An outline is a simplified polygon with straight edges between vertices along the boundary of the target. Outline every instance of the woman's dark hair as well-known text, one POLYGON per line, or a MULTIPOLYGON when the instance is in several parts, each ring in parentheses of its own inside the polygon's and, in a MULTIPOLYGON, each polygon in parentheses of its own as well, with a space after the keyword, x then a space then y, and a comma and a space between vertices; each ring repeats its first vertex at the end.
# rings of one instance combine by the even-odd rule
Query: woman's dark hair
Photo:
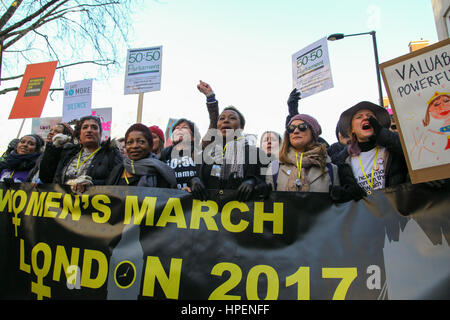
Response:
POLYGON ((70 126, 69 124, 65 123, 58 123, 56 124, 63 127, 63 131, 62 134, 66 135, 73 139, 74 135, 74 131, 70 126))
POLYGON ((194 122, 184 118, 180 118, 182 119, 177 120, 175 124, 173 126, 174 129, 172 131, 180 124, 184 122, 187 123, 191 131, 192 135, 191 140, 194 145, 194 146, 198 146, 200 141, 200 134, 197 127, 194 122))
POLYGON ((93 120, 97 122, 99 128, 100 136, 102 135, 102 127, 100 118, 96 116, 85 116, 81 118, 76 122, 74 133, 75 138, 79 139, 80 137, 81 128, 84 122, 88 120, 93 120))

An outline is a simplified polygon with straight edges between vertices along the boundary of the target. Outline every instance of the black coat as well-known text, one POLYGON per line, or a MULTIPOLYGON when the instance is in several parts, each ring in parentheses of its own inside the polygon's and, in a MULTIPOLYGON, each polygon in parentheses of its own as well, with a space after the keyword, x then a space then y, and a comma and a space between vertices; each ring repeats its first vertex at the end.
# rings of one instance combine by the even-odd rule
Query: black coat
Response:
MULTIPOLYGON (((81 144, 67 144, 62 147, 57 148, 52 143, 48 143, 45 149, 40 168, 39 175, 40 180, 44 183, 52 183, 65 184, 62 180, 63 172, 70 161, 81 151, 81 144)), ((94 185, 105 185, 106 180, 115 166, 122 162, 122 156, 116 145, 108 139, 107 141, 101 143, 101 148, 93 157, 86 174, 91 177, 94 185)))
MULTIPOLYGON (((119 182, 121 178, 124 168, 124 166, 122 162, 114 167, 108 178, 106 180, 105 184, 108 185, 119 185, 119 182)), ((163 177, 156 169, 153 175, 156 177, 157 185, 151 187, 166 188, 172 188, 171 184, 165 179, 163 177)), ((133 179, 134 183, 129 184, 132 185, 137 186, 139 181, 139 179, 133 179)), ((142 176, 135 176, 140 178, 142 176)))
MULTIPOLYGON (((406 161, 403 152, 399 136, 397 133, 393 132, 386 128, 382 128, 374 141, 374 144, 380 146, 385 147, 389 154, 385 166, 385 187, 390 187, 407 182, 409 181, 406 161)), ((348 148, 344 148, 340 153, 333 158, 336 165, 348 165, 347 160, 349 157, 348 148)), ((356 183, 356 180, 353 176, 352 170, 345 169, 345 167, 339 172, 344 172, 344 177, 340 175, 341 181, 350 181, 353 179, 356 183), (352 177, 346 175, 350 175, 350 172, 352 177)))
POLYGON ((262 165, 260 159, 260 152, 259 148, 245 144, 245 161, 243 170, 244 174, 244 178, 232 177, 226 180, 222 180, 215 176, 211 175, 213 164, 204 163, 197 165, 197 173, 199 177, 203 182, 207 189, 236 189, 240 186, 242 182, 251 178, 254 178, 258 184, 265 184, 265 179, 261 175, 261 171, 262 165), (255 163, 251 163, 249 159, 256 159, 255 163), (253 157, 249 157, 251 153, 253 157), (255 157, 253 155, 257 156, 255 157))

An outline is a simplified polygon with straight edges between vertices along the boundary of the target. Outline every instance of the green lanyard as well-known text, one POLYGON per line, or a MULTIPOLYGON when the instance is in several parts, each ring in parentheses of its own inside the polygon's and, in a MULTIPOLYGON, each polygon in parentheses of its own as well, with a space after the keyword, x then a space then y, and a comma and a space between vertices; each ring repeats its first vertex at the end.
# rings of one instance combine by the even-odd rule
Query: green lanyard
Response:
POLYGON ((80 150, 77 163, 75 174, 77 175, 79 168, 89 159, 97 153, 100 149, 100 147, 99 147, 92 153, 80 164, 81 155, 84 149, 80 150))

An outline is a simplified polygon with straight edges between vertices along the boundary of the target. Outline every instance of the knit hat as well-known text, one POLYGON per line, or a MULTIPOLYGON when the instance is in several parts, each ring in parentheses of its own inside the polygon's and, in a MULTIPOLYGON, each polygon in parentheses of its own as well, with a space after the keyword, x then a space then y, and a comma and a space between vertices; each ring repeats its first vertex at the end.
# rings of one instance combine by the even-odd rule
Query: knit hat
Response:
POLYGON ((127 142, 128 136, 131 132, 136 131, 142 132, 150 147, 151 148, 153 148, 153 138, 150 130, 148 127, 141 123, 138 123, 131 125, 125 134, 125 143, 127 142))
POLYGON ((157 126, 155 124, 154 126, 150 126, 149 129, 151 132, 156 134, 164 144, 165 140, 165 139, 163 131, 157 126))
POLYGON ((313 140, 317 141, 319 136, 322 132, 321 127, 317 121, 316 119, 309 115, 305 114, 297 114, 291 118, 288 124, 288 126, 295 120, 301 120, 308 124, 311 129, 311 131, 313 135, 313 140))

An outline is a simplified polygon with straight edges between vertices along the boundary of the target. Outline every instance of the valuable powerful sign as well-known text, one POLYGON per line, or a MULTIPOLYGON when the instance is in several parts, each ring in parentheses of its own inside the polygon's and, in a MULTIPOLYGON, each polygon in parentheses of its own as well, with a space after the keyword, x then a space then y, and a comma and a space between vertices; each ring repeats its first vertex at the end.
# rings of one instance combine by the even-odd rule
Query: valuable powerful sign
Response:
POLYGON ((27 183, 8 189, 3 185, 0 190, 0 299, 213 299, 228 300, 261 299, 432 299, 449 298, 448 281, 450 276, 449 219, 448 214, 450 186, 404 185, 374 193, 363 200, 335 205, 329 199, 327 194, 275 192, 266 200, 256 199, 243 203, 235 200, 235 191, 209 190, 209 201, 198 201, 186 192, 176 189, 106 186, 91 187, 84 195, 76 195, 57 185, 44 185, 37 189, 27 183))
POLYGON ((448 39, 384 63, 380 65, 396 121, 398 125, 404 152, 406 157, 411 178, 414 183, 446 178, 450 178, 450 44, 450 39, 448 39))

